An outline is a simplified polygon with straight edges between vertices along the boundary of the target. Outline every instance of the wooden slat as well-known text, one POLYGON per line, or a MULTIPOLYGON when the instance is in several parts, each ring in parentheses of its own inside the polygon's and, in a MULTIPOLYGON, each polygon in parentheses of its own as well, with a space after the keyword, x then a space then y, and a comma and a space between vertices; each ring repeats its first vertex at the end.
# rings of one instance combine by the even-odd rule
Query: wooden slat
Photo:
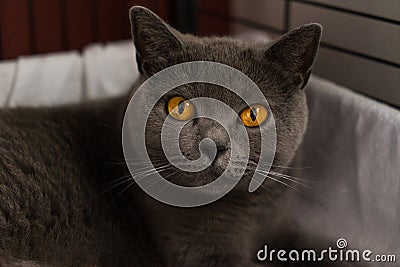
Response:
POLYGON ((66 35, 67 49, 80 49, 91 42, 95 41, 95 31, 96 27, 94 17, 94 13, 96 9, 92 5, 91 1, 73 0, 69 0, 65 2, 66 23, 65 21, 66 31, 66 35))
POLYGON ((396 21, 400 21, 400 1, 396 0, 387 0, 383 1, 369 0, 334 0, 336 1, 328 0, 305 0, 306 2, 319 3, 334 7, 337 7, 353 11, 364 13, 383 18, 391 19, 396 21))
POLYGON ((284 30, 285 3, 285 1, 281 0, 249 0, 245 1, 241 0, 232 0, 231 7, 231 15, 236 18, 242 19, 279 30, 284 30))
POLYGON ((321 47, 319 52, 314 70, 316 74, 350 88, 392 104, 400 106, 400 95, 398 92, 400 81, 400 69, 359 57, 354 57, 354 56, 327 48, 321 47))
POLYGON ((199 0, 198 5, 200 10, 205 10, 214 12, 225 15, 229 15, 230 13, 231 0, 221 0, 217 1, 213 0, 199 0))
POLYGON ((230 32, 230 23, 228 20, 219 18, 219 17, 202 13, 200 12, 198 15, 198 24, 197 28, 198 34, 201 36, 216 35, 228 35, 230 32))
POLYGON ((299 25, 312 22, 318 22, 322 24, 324 28, 322 37, 322 41, 332 45, 387 61, 400 64, 400 55, 399 51, 400 43, 400 27, 396 25, 368 18, 328 9, 309 5, 305 3, 292 3, 290 8, 291 22, 291 28, 296 27, 299 25))
POLYGON ((28 0, 0 0, 0 25, 2 56, 3 59, 9 59, 14 58, 20 55, 26 54, 30 54, 32 52, 31 45, 29 15, 29 5, 28 0))
POLYGON ((171 6, 172 2, 169 0, 155 0, 155 1, 158 5, 156 12, 161 18, 168 22, 171 22, 172 20, 170 12, 171 10, 171 6))
POLYGON ((170 16, 171 0, 55 0, 0 0, 0 58, 9 59, 24 55, 35 53, 44 53, 69 49, 80 49, 92 42, 97 41, 106 42, 123 39, 130 37, 130 24, 128 14, 129 8, 135 4, 146 6, 168 21, 170 16))
POLYGON ((98 13, 97 18, 98 29, 98 33, 97 39, 102 42, 105 42, 122 39, 124 35, 124 24, 126 23, 127 13, 128 12, 124 12, 126 5, 125 1, 121 0, 116 0, 112 1, 108 0, 97 0, 98 5, 97 8, 98 13))
POLYGON ((63 15, 61 12, 61 0, 34 0, 33 3, 33 18, 35 43, 36 53, 44 53, 62 50, 64 49, 63 38, 63 32, 62 25, 63 15))

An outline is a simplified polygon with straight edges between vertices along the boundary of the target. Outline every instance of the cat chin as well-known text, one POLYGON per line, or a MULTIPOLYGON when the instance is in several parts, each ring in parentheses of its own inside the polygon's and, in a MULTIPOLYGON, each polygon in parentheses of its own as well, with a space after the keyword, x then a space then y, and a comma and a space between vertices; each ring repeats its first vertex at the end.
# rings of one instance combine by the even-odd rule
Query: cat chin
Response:
MULTIPOLYGON (((180 186, 189 187, 199 187, 204 186, 211 183, 220 177, 223 173, 223 171, 217 170, 212 169, 214 168, 210 168, 206 170, 199 173, 189 173, 185 172, 179 173, 173 171, 169 172, 163 172, 162 177, 172 183, 180 186), (171 176, 171 173, 175 173, 175 177, 171 176)), ((248 190, 249 182, 252 176, 251 172, 245 172, 245 174, 241 177, 239 181, 232 190, 241 190, 246 191, 248 190)), ((208 193, 225 191, 228 189, 222 184, 221 188, 217 188, 213 191, 208 193)), ((207 191, 203 192, 207 194, 207 191)))

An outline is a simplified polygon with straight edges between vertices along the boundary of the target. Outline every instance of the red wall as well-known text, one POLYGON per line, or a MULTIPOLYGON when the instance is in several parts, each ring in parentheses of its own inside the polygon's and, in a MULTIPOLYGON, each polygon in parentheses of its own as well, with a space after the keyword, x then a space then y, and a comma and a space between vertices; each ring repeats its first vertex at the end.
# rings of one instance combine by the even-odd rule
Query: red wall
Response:
POLYGON ((23 55, 52 52, 61 50, 80 49, 92 42, 104 42, 123 39, 130 37, 130 26, 127 12, 132 5, 142 5, 150 8, 165 19, 169 18, 170 0, 46 0, 0 0, 0 59, 11 59, 23 55))

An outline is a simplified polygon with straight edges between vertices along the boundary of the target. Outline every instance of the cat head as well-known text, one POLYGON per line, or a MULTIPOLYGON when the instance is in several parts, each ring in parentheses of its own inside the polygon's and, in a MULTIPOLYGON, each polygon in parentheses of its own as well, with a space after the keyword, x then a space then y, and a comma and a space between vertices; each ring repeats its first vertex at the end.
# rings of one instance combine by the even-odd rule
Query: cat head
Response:
MULTIPOLYGON (((136 58, 141 77, 132 89, 132 95, 144 81, 158 72, 176 64, 195 61, 208 61, 222 63, 232 67, 247 75, 259 87, 269 104, 269 109, 264 107, 250 106, 228 89, 216 85, 201 83, 193 83, 180 86, 170 91, 161 98, 154 107, 148 118, 146 126, 146 140, 147 150, 155 166, 168 164, 161 145, 161 127, 169 114, 176 119, 190 119, 191 115, 198 107, 184 101, 200 97, 212 98, 223 102, 233 109, 238 115, 234 118, 227 116, 225 120, 245 124, 250 144, 249 164, 244 176, 251 177, 257 164, 264 164, 259 162, 260 146, 260 129, 267 125, 271 110, 275 121, 277 143, 273 166, 287 166, 292 160, 305 132, 307 123, 307 109, 304 88, 310 76, 312 66, 317 53, 321 32, 321 26, 317 24, 308 24, 293 30, 272 43, 248 43, 225 37, 200 37, 182 34, 165 23, 155 14, 143 7, 133 7, 130 12, 133 39, 136 50, 136 58)), ((200 157, 199 142, 205 138, 213 139, 217 147, 217 154, 211 165, 205 170, 195 173, 190 173, 178 170, 166 171, 161 175, 177 184, 187 186, 197 186, 209 183, 220 176, 229 163, 231 157, 238 161, 248 161, 247 157, 242 159, 240 154, 231 156, 231 145, 226 130, 217 122, 204 118, 197 118, 186 123, 179 135, 179 148, 183 155, 190 160, 195 160, 200 157)), ((237 188, 246 188, 250 179, 242 179, 237 188)))

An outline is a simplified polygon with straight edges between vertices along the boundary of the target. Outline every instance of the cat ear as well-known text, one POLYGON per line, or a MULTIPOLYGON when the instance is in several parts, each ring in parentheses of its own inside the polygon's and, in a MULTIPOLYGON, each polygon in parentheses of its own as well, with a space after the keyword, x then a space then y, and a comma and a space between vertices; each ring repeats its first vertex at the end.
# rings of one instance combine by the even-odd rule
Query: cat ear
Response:
POLYGON ((168 54, 174 51, 178 51, 182 47, 182 43, 178 38, 175 31, 168 26, 164 21, 147 8, 137 6, 130 8, 130 17, 133 40, 136 48, 136 57, 139 70, 142 74, 145 71, 150 74, 154 74, 159 67, 158 65, 164 65, 168 54))
POLYGON ((314 23, 312 24, 308 24, 295 29, 286 34, 269 47, 264 54, 264 58, 273 64, 278 64, 283 68, 293 73, 297 83, 299 84, 300 88, 304 88, 307 83, 311 73, 311 69, 318 50, 322 28, 319 24, 314 23))

